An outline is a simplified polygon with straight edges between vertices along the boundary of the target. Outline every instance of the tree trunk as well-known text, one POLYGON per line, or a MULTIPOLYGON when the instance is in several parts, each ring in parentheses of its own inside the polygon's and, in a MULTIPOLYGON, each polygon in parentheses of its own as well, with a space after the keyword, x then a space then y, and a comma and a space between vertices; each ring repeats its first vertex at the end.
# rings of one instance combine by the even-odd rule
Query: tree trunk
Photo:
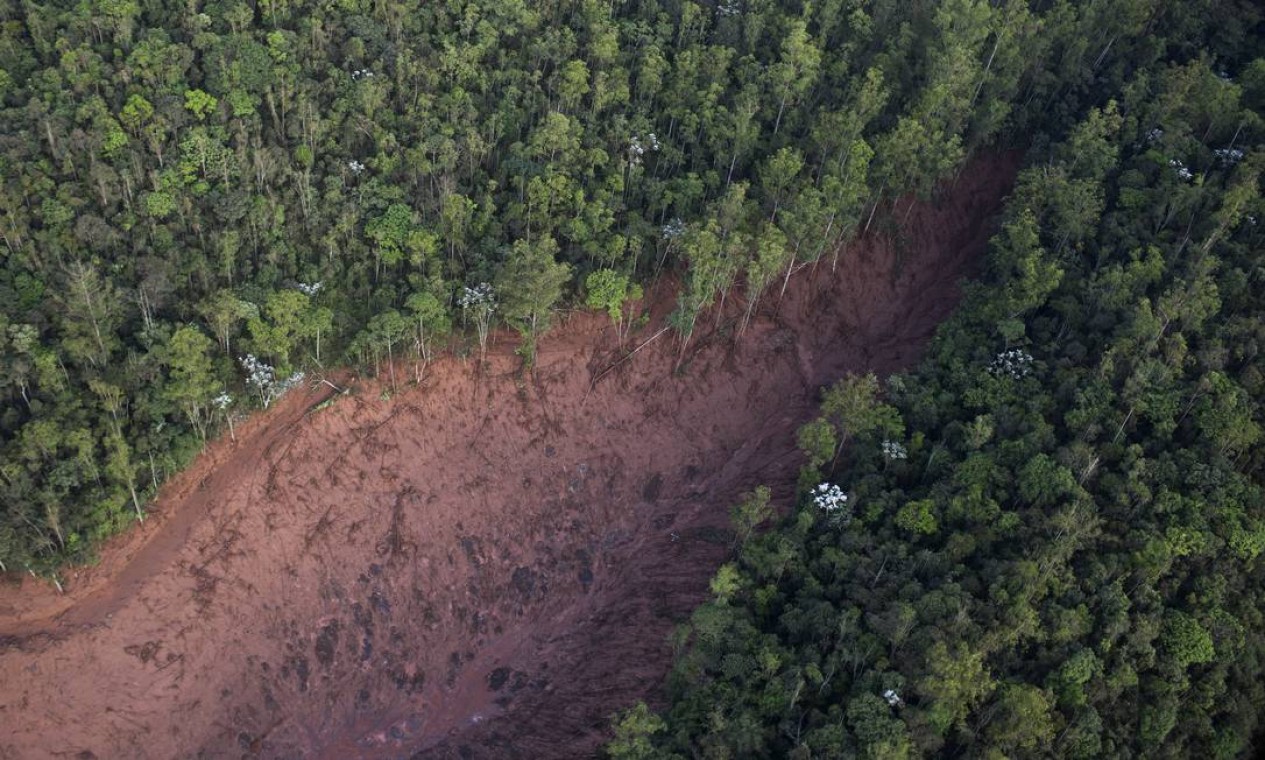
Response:
POLYGON ((778 113, 775 122, 773 133, 776 136, 780 128, 780 123, 783 116, 787 98, 783 97, 780 104, 778 113))

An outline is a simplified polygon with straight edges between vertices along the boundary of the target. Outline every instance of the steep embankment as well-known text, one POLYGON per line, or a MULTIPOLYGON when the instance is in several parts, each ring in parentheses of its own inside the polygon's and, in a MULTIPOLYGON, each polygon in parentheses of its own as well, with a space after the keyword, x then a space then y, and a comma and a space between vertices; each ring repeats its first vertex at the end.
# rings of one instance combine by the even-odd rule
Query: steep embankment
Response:
POLYGON ((727 552, 727 509, 738 494, 762 482, 789 496, 799 466, 793 431, 813 413, 818 389, 848 371, 890 372, 910 364, 957 300, 956 282, 977 260, 1017 161, 1009 156, 977 160, 936 205, 916 205, 899 231, 853 244, 832 273, 828 262, 796 278, 775 311, 776 293, 736 346, 727 321, 697 338, 678 377, 672 336, 665 335, 614 370, 606 326, 593 315, 575 315, 543 342, 535 377, 521 380, 508 342, 491 352, 481 372, 474 361, 446 359, 431 366, 423 383, 384 402, 374 382, 318 411, 322 391, 293 396, 242 432, 237 446, 221 441, 162 495, 161 516, 108 550, 101 566, 72 579, 65 598, 29 581, 0 587, 0 683, 0 756, 17 757, 350 756, 576 757, 593 751, 612 711, 654 693, 671 660, 668 632, 706 595, 707 581, 727 552))

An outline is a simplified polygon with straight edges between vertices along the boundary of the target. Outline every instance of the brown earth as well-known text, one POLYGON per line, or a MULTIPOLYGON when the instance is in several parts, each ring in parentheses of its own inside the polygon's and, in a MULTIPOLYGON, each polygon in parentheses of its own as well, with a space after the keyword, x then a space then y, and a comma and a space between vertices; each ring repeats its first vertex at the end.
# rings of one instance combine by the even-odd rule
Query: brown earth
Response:
MULTIPOLYGON (((486 362, 449 358, 432 364, 423 382, 384 401, 382 382, 355 380, 355 392, 318 409, 329 388, 294 394, 238 431, 239 442, 219 441, 161 493, 152 520, 107 547, 99 565, 67 573, 65 595, 29 578, 0 583, 0 757, 531 757, 589 757, 606 735, 610 714, 644 697, 656 702, 672 656, 669 633, 706 596, 709 577, 729 553, 728 508, 742 492, 766 483, 785 505, 800 467, 793 432, 813 414, 820 388, 850 371, 888 373, 911 365, 959 297, 957 281, 973 271, 1018 161, 1006 154, 975 160, 936 204, 898 204, 885 231, 850 245, 833 272, 827 262, 794 278, 780 304, 772 293, 745 336, 733 340, 734 318, 707 315, 678 373, 676 337, 666 333, 611 370, 619 355, 606 321, 591 314, 571 314, 543 343, 534 375, 522 377, 508 337, 491 349, 486 362)), ((628 344, 637 345, 657 334, 670 305, 670 288, 659 289, 652 320, 628 344)))

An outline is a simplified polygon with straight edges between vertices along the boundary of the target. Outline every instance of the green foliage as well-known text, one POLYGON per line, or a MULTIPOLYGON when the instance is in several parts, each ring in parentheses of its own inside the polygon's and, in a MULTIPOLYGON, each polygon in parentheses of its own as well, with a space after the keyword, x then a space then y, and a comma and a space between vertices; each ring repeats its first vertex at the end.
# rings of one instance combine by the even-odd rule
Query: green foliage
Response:
POLYGON ((664 756, 655 749, 651 738, 664 730, 665 724, 662 718, 651 712, 644 702, 638 702, 635 706, 616 716, 614 737, 606 747, 607 756, 613 760, 656 760, 664 756))
POLYGON ((864 376, 850 375, 831 386, 826 392, 821 405, 822 417, 799 431, 801 446, 809 456, 809 468, 817 468, 829 459, 836 460, 846 444, 854 438, 879 436, 887 438, 900 438, 904 431, 904 425, 896 408, 879 401, 880 386, 876 375, 870 374, 864 376), (833 441, 833 450, 827 454, 827 445, 833 441))
POLYGON ((1010 756, 1030 753, 1051 746, 1056 734, 1052 700, 1046 692, 1029 684, 1007 684, 1000 689, 995 716, 987 728, 989 742, 1010 756))
POLYGON ((840 443, 834 427, 826 418, 818 418, 801 427, 797 434, 797 443, 800 450, 804 452, 808 458, 809 467, 819 468, 831 459, 840 443))
POLYGON ((423 291, 410 294, 405 303, 417 325, 417 349, 422 360, 429 361, 432 355, 431 346, 432 341, 449 333, 452 328, 451 318, 443 302, 433 292, 423 291))
POLYGON ((315 334, 316 323, 311 319, 310 311, 311 305, 309 295, 293 290, 285 290, 272 293, 267 297, 262 314, 251 318, 247 323, 255 352, 274 359, 281 374, 286 374, 290 368, 291 353, 301 339, 315 334))
POLYGON ((557 243, 551 238, 546 237, 531 243, 525 240, 518 240, 509 252, 508 259, 497 276, 496 287, 506 320, 520 331, 527 345, 534 349, 535 338, 549 326, 551 310, 562 297, 564 285, 571 279, 571 266, 556 261, 557 243))
POLYGON ((720 567, 710 583, 710 589, 718 604, 726 604, 741 588, 741 577, 736 566, 728 563, 720 567))
POLYGON ((200 433, 204 435, 209 414, 208 407, 218 388, 218 382, 214 376, 211 355, 214 343, 194 327, 184 326, 173 332, 168 345, 168 361, 171 368, 170 383, 166 390, 168 397, 182 407, 200 433))
POLYGON ((215 111, 218 105, 217 99, 201 89, 193 89, 185 92, 184 101, 185 108, 199 120, 203 121, 215 111))
POLYGON ((935 515, 934 504, 931 500, 921 500, 907 503, 899 509, 894 519, 894 525, 912 534, 923 534, 928 535, 936 533, 938 529, 938 522, 935 515))
MULTIPOLYGON (((1042 752, 1073 757, 1226 756, 1248 745, 1262 711, 1259 563, 1265 543, 1259 398, 1265 397, 1259 293, 1261 130, 1265 88, 1256 9, 1249 3, 1056 2, 816 3, 424 3, 404 9, 355 3, 245 3, 191 17, 186 4, 121 2, 10 4, 0 32, 0 496, 0 563, 39 571, 90 553, 93 541, 121 527, 213 429, 208 395, 251 396, 237 355, 253 351, 284 373, 347 354, 398 381, 397 358, 422 367, 451 328, 487 335, 496 318, 523 334, 528 349, 591 272, 620 272, 596 308, 625 310, 649 276, 680 278, 681 351, 700 330, 724 329, 731 297, 745 298, 743 323, 805 264, 852 264, 833 254, 871 220, 900 219, 907 192, 927 195, 983 145, 1033 145, 982 276, 917 371, 882 390, 875 379, 853 378, 827 392, 820 418, 799 434, 815 476, 843 485, 858 505, 856 520, 831 522, 799 509, 764 536, 752 529, 692 622, 662 730, 644 709, 626 728, 627 756, 795 757, 1011 756, 1042 752), (1010 377, 989 368, 1008 349, 1033 356, 1028 374, 1010 377), (495 300, 461 309, 463 286, 495 281, 495 300), (884 439, 908 446, 907 460, 884 456, 884 439)), ((758 526, 760 498, 740 504, 740 526, 758 526)))
POLYGON ((1165 616, 1163 632, 1161 636, 1161 644, 1168 655, 1181 669, 1191 665, 1211 662, 1215 657, 1214 643, 1209 632, 1200 625, 1198 621, 1180 610, 1170 610, 1165 616))
MULTIPOLYGON (((1034 94, 1061 80, 1069 95, 1050 107, 1083 112, 1079 122, 1039 143, 1002 214, 985 269, 916 370, 882 384, 873 376, 849 376, 824 392, 820 414, 797 433, 807 463, 800 484, 837 483, 856 500, 856 520, 832 523, 804 508, 747 540, 713 580, 713 599, 697 610, 669 686, 671 701, 654 744, 666 753, 725 757, 1231 757, 1248 755, 1265 705, 1265 640, 1259 584, 1265 541, 1262 424, 1265 365, 1258 350, 1265 314, 1255 281, 1265 240, 1258 160, 1262 147, 1261 78, 1251 44, 1223 46, 1195 17, 1176 12, 1187 29, 1174 60, 1108 64, 1117 47, 1144 28, 1147 13, 1127 3, 1101 12, 1064 5, 1041 19, 1052 40, 1028 42, 1062 60, 1054 70, 1026 64, 1006 36, 1033 19, 1027 5, 960 1, 934 14, 944 38, 923 57, 886 58, 885 79, 924 73, 934 84, 877 144, 876 172, 888 182, 918 174, 954 151, 957 121, 992 120, 999 111, 971 106, 977 50, 1009 72, 979 89, 1008 90, 1027 77, 1034 94), (1095 59, 1102 68, 1092 100, 1071 97, 1095 59), (1216 74, 1197 46, 1210 45, 1225 54, 1227 78, 1216 74), (1092 27, 1119 35, 1096 47, 1079 34, 1092 27)), ((711 257, 719 258, 723 225, 715 224, 711 257)))
POLYGON ((587 295, 585 303, 591 308, 599 309, 607 313, 616 329, 617 334, 622 342, 628 320, 625 314, 626 303, 639 301, 643 296, 643 291, 640 285, 632 282, 628 276, 609 269, 601 269, 590 273, 585 280, 585 288, 587 295))
POLYGON ((964 644, 952 651, 942 642, 936 642, 927 654, 927 674, 919 686, 920 690, 930 701, 927 717, 932 727, 942 734, 954 727, 962 724, 973 709, 993 692, 996 685, 985 666, 983 652, 969 648, 964 644))
POLYGON ((876 694, 866 694, 849 703, 846 710, 848 726, 856 737, 862 756, 876 760, 901 760, 916 757, 906 724, 893 715, 893 711, 886 701, 876 694))
POLYGON ((771 491, 765 486, 759 486, 752 492, 744 496, 740 502, 731 509, 730 514, 731 520, 738 535, 739 542, 745 544, 752 536, 756 528, 772 517, 774 513, 770 505, 771 491))

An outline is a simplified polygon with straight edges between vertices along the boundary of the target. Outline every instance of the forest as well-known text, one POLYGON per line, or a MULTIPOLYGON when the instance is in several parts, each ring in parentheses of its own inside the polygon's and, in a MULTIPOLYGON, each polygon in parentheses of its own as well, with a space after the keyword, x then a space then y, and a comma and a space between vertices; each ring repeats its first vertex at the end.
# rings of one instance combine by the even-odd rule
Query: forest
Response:
POLYGON ((439 352, 477 358, 498 329, 515 332, 526 371, 558 308, 603 309, 622 343, 639 320, 642 288, 660 280, 680 283, 672 324, 683 356, 707 311, 740 302, 749 317, 807 267, 833 264, 849 239, 898 224, 916 197, 930 198, 978 152, 1020 148, 1028 158, 981 276, 917 370, 886 380, 852 376, 823 392, 821 417, 799 433, 806 464, 796 507, 776 520, 762 491, 733 508, 744 543, 713 581, 714 598, 681 627, 667 706, 634 708, 617 719, 612 757, 1240 756, 1248 752, 1262 707, 1261 551, 1265 549, 1261 472, 1261 183, 1265 72, 1260 10, 1246 0, 944 0, 619 0, 332 0, 328 1, 0 0, 0 571, 44 573, 91 559, 102 540, 145 518, 150 498, 212 438, 294 386, 344 364, 383 374, 393 388, 419 379, 439 352))
MULTIPOLYGON (((555 308, 571 303, 606 309, 626 333, 639 284, 669 274, 684 280, 674 321, 685 348, 701 312, 732 295, 754 309, 762 297, 869 225, 882 200, 929 189, 974 150, 1069 121, 1104 79, 1123 83, 1140 60, 1162 55, 1146 32, 1161 27, 1196 41, 1211 19, 1193 6, 1151 7, 1145 3, 1055 4, 1047 8, 962 0, 926 7, 901 3, 642 2, 244 3, 105 2, 41 4, 6 0, 0 42, 1 215, 0 408, 0 568, 41 572, 90 556, 99 540, 144 517, 146 500, 236 415, 268 404, 308 372, 347 361, 416 377, 443 346, 466 356, 502 326, 521 333, 525 361, 555 308)), ((1254 40, 1249 19, 1215 27, 1227 54, 1244 55, 1254 40)))
POLYGON ((752 529, 772 517, 767 491, 758 490, 733 507, 734 528, 747 539, 711 581, 712 599, 678 630, 669 704, 660 715, 641 705, 619 716, 611 757, 1195 757, 1242 758, 1259 749, 1265 628, 1262 603, 1265 502, 1260 400, 1265 392, 1261 174, 1265 60, 1226 56, 1213 35, 1195 56, 1146 38, 1156 58, 1100 85, 1100 96, 1070 128, 1033 143, 980 278, 916 370, 886 380, 853 375, 822 391, 820 415, 798 433, 805 460, 798 506, 764 535, 752 529))

